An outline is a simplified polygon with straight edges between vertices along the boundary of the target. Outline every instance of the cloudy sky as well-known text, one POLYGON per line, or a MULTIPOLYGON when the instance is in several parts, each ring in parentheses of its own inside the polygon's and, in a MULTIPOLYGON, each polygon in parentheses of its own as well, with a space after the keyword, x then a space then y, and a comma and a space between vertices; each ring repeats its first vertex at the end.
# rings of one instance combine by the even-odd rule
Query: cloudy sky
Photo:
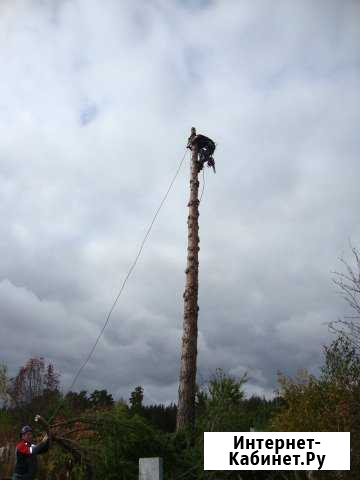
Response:
MULTIPOLYGON (((95 340, 151 220, 184 153, 186 140, 193 125, 216 141, 217 175, 207 169, 200 218, 200 269, 198 362, 200 383, 219 367, 235 376, 249 372, 248 393, 271 394, 276 386, 277 369, 293 376, 300 367, 315 371, 321 363, 321 346, 332 338, 326 325, 348 310, 331 283, 331 271, 340 268, 338 257, 349 253, 349 240, 360 246, 359 202, 360 154, 360 1, 338 0, 212 0, 2 0, 0 4, 0 257, 0 361, 7 364, 12 375, 30 356, 44 356, 60 370, 65 391, 95 340)), ((117 397, 127 398, 134 386, 144 385, 146 402, 176 401, 182 327, 189 165, 188 156, 155 225, 141 257, 93 357, 77 382, 76 389, 106 388, 117 397)))

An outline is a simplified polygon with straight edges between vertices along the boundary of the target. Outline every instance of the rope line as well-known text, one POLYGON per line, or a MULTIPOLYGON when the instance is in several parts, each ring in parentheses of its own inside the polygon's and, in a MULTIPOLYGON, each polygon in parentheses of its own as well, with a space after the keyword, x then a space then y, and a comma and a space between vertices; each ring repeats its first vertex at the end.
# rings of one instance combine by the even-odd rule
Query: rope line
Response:
POLYGON ((203 176, 202 191, 200 196, 199 203, 200 204, 202 199, 205 187, 205 176, 204 165, 202 171, 203 172, 203 176))
MULTIPOLYGON (((99 334, 87 357, 78 370, 69 388, 67 393, 71 391, 83 370, 91 358, 107 326, 111 316, 125 287, 127 282, 137 263, 154 224, 162 207, 164 204, 177 177, 179 173, 187 153, 185 149, 185 152, 172 179, 168 188, 157 209, 149 226, 141 243, 137 254, 126 275, 119 291, 106 317, 105 323, 101 329, 99 334)), ((49 421, 49 424, 61 408, 61 403, 60 405, 49 421)))

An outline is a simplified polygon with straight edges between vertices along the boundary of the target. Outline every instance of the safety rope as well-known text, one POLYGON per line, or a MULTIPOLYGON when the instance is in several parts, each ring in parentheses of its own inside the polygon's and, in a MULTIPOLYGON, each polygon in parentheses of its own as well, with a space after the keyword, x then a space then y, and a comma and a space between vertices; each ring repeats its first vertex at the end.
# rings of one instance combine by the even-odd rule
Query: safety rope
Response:
POLYGON ((203 171, 203 176, 202 189, 199 201, 199 205, 200 204, 202 199, 205 187, 205 170, 203 165, 202 173, 203 171))
MULTIPOLYGON (((185 158, 187 152, 185 149, 185 152, 172 179, 168 188, 157 209, 141 243, 137 254, 126 275, 119 291, 108 313, 104 324, 99 333, 97 338, 88 355, 78 370, 69 388, 67 394, 71 391, 83 370, 91 358, 107 326, 109 322, 110 318, 130 276, 134 269, 139 259, 143 249, 158 215, 167 198, 174 183, 179 173, 185 158)), ((58 407, 48 422, 50 424, 53 419, 58 413, 65 399, 65 394, 63 400, 58 407)))

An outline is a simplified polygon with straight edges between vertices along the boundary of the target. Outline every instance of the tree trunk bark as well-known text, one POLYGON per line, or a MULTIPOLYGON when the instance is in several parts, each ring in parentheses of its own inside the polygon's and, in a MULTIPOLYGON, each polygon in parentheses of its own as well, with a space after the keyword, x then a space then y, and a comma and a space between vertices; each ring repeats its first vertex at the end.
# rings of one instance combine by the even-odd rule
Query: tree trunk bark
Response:
POLYGON ((197 343, 198 329, 197 325, 198 315, 198 263, 199 242, 198 227, 199 208, 198 191, 199 187, 198 174, 198 149, 195 144, 192 148, 190 187, 189 213, 187 222, 188 226, 188 240, 186 278, 186 282, 184 294, 184 312, 181 363, 179 383, 179 390, 177 420, 177 431, 188 427, 193 428, 195 421, 196 365, 197 359, 197 343))

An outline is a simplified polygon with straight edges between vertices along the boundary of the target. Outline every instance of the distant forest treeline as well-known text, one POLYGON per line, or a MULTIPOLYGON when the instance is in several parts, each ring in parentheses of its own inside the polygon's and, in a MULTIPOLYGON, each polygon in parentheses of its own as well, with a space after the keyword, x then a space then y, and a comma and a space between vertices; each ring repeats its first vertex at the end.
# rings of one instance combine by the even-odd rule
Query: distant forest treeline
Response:
MULTIPOLYGON (((240 472, 204 472, 203 467, 203 431, 249 431, 251 427, 258 431, 351 431, 352 465, 350 472, 315 472, 312 478, 327 479, 358 479, 360 470, 360 418, 359 414, 360 394, 360 359, 352 343, 341 334, 331 345, 324 348, 324 363, 318 378, 303 370, 295 379, 279 375, 279 395, 271 401, 257 396, 245 397, 246 377, 238 379, 227 375, 221 370, 216 371, 206 384, 198 390, 196 398, 196 425, 194 431, 175 432, 176 416, 176 405, 143 405, 144 390, 141 386, 135 388, 128 401, 114 401, 112 395, 105 390, 70 392, 64 396, 60 393, 60 379, 53 364, 47 364, 43 358, 31 358, 19 371, 16 377, 9 379, 5 365, 1 367, 1 396, 3 403, 0 413, 0 447, 10 444, 12 448, 18 438, 21 425, 30 424, 37 428, 33 421, 35 415, 39 413, 47 420, 57 411, 52 421, 54 437, 67 439, 69 449, 54 441, 49 453, 44 456, 38 476, 39 480, 81 479, 138 479, 138 458, 143 457, 164 457, 165 480, 230 478, 247 480, 258 479, 300 480, 309 478, 307 472, 240 472)), ((0 478, 10 478, 12 464, 11 460, 0 464, 0 478)), ((43 429, 39 425, 38 435, 43 429)))
POLYGON ((196 420, 194 430, 175 432, 176 405, 143 405, 144 392, 142 385, 135 388, 128 401, 116 400, 105 390, 70 392, 64 396, 61 392, 59 375, 53 365, 42 358, 32 358, 20 369, 15 377, 9 378, 6 365, 0 366, 0 448, 0 478, 11 478, 12 458, 6 457, 6 452, 13 452, 22 424, 32 424, 40 435, 45 426, 33 424, 34 416, 39 413, 51 423, 52 447, 42 460, 38 480, 72 480, 111 479, 134 480, 138 478, 138 459, 142 457, 162 457, 164 461, 164 480, 232 479, 241 480, 306 480, 310 479, 339 480, 358 480, 360 476, 360 283, 360 255, 353 249, 355 263, 350 265, 345 262, 345 274, 336 274, 335 281, 355 314, 330 325, 336 336, 330 345, 323 347, 323 362, 319 375, 315 376, 303 369, 294 379, 279 374, 278 396, 271 401, 254 395, 249 398, 245 395, 246 377, 235 378, 218 369, 198 390, 196 396, 196 420), (259 431, 307 432, 351 432, 351 471, 336 472, 332 471, 297 472, 273 471, 212 472, 203 470, 203 431, 249 431, 251 427, 259 431))

